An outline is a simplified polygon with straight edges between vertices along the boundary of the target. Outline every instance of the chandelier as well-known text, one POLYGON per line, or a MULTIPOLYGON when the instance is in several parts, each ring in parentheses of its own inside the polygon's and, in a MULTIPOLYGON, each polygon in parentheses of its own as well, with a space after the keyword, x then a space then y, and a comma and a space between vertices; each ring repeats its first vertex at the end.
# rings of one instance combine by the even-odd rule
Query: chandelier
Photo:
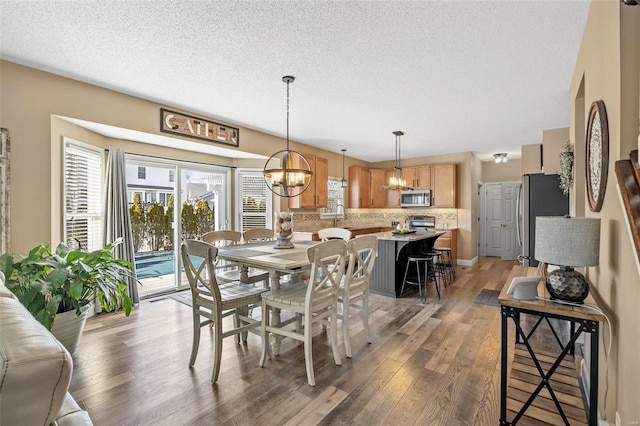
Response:
POLYGON ((400 139, 404 132, 398 130, 393 132, 395 136, 396 152, 395 166, 394 167, 393 172, 389 179, 388 185, 383 186, 383 190, 384 189, 395 191, 400 191, 410 189, 406 185, 406 181, 403 177, 400 161, 401 154, 400 145, 400 139))
POLYGON ((287 84, 286 132, 286 150, 282 150, 275 153, 267 160, 263 171, 263 175, 268 188, 275 194, 281 197, 289 198, 298 196, 304 192, 309 186, 313 174, 310 164, 300 152, 290 150, 289 143, 289 85, 295 80, 295 76, 284 76, 281 80, 287 84), (272 161, 280 159, 280 168, 267 168, 272 161))

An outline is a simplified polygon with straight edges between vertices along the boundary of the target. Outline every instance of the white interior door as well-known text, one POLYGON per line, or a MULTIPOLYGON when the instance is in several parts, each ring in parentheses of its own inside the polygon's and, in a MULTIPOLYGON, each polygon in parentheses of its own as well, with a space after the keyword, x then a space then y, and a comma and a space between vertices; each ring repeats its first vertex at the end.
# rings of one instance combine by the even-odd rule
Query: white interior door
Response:
POLYGON ((485 213, 479 218, 485 227, 480 232, 479 240, 481 246, 480 255, 499 257, 503 260, 515 260, 520 252, 520 248, 517 233, 517 222, 518 218, 517 205, 517 196, 522 183, 516 182, 510 183, 493 183, 483 185, 480 200, 484 199, 483 207, 479 211, 485 213))
POLYGON ((517 230, 517 222, 518 218, 517 205, 517 195, 520 187, 520 183, 502 183, 501 188, 502 196, 503 218, 501 238, 501 260, 515 260, 520 252, 520 248, 518 243, 517 230))
POLYGON ((504 210, 502 202, 502 191, 501 184, 487 184, 486 187, 486 241, 486 256, 502 257, 502 242, 503 214, 504 210))

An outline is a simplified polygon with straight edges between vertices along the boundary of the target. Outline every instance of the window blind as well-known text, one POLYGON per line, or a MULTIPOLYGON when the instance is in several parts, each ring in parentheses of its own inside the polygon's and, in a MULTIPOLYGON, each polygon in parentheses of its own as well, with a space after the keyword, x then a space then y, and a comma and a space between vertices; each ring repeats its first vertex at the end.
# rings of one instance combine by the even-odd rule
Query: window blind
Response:
POLYGON ((64 222, 65 226, 64 233, 65 240, 71 247, 86 250, 94 250, 103 247, 102 210, 102 192, 103 152, 99 150, 85 147, 71 141, 65 141, 64 166, 64 222))
POLYGON ((272 228, 271 221, 271 201, 272 197, 260 172, 238 172, 238 205, 236 210, 238 213, 238 222, 237 226, 241 232, 251 229, 258 228, 272 228))

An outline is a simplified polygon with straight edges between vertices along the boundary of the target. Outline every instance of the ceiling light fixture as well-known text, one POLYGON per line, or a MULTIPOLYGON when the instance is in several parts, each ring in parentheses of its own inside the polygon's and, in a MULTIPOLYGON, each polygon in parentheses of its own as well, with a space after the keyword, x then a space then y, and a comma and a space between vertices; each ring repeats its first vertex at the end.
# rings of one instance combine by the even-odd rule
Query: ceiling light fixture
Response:
POLYGON ((401 156, 400 138, 405 133, 399 130, 392 133, 395 135, 396 151, 396 160, 394 169, 392 174, 389 179, 388 185, 382 187, 384 189, 396 191, 400 191, 410 189, 406 187, 406 181, 403 177, 400 160, 401 156))
POLYGON ((347 188, 347 181, 345 177, 345 155, 346 149, 341 149, 342 153, 342 171, 341 188, 347 188))
POLYGON ((495 163, 501 163, 499 162, 506 163, 507 161, 507 153, 495 153, 497 154, 493 154, 495 163))
POLYGON ((309 186, 313 172, 309 163, 300 152, 290 150, 289 143, 289 85, 295 80, 295 76, 284 76, 281 80, 287 84, 286 134, 286 150, 279 151, 273 154, 267 161, 264 168, 263 173, 268 188, 275 194, 281 197, 290 198, 298 196, 304 192, 309 186), (280 168, 275 168, 267 169, 271 161, 276 159, 280 159, 280 168))

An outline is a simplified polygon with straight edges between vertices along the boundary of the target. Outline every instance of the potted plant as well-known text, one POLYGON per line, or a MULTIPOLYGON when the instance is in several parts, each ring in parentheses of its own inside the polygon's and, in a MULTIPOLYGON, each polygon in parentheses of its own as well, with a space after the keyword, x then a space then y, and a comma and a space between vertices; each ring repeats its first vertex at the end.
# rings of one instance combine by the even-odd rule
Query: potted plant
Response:
POLYGON ((6 277, 6 285, 39 322, 54 333, 71 354, 75 353, 90 304, 96 299, 106 312, 122 308, 127 316, 131 313, 131 300, 126 291, 126 279, 134 276, 132 264, 125 260, 114 258, 113 248, 123 241, 119 239, 101 249, 89 252, 71 249, 63 243, 59 244, 53 253, 47 243, 33 248, 26 257, 16 261, 11 254, 0 255, 0 269, 6 277), (79 330, 66 330, 60 328, 70 323, 79 330))

